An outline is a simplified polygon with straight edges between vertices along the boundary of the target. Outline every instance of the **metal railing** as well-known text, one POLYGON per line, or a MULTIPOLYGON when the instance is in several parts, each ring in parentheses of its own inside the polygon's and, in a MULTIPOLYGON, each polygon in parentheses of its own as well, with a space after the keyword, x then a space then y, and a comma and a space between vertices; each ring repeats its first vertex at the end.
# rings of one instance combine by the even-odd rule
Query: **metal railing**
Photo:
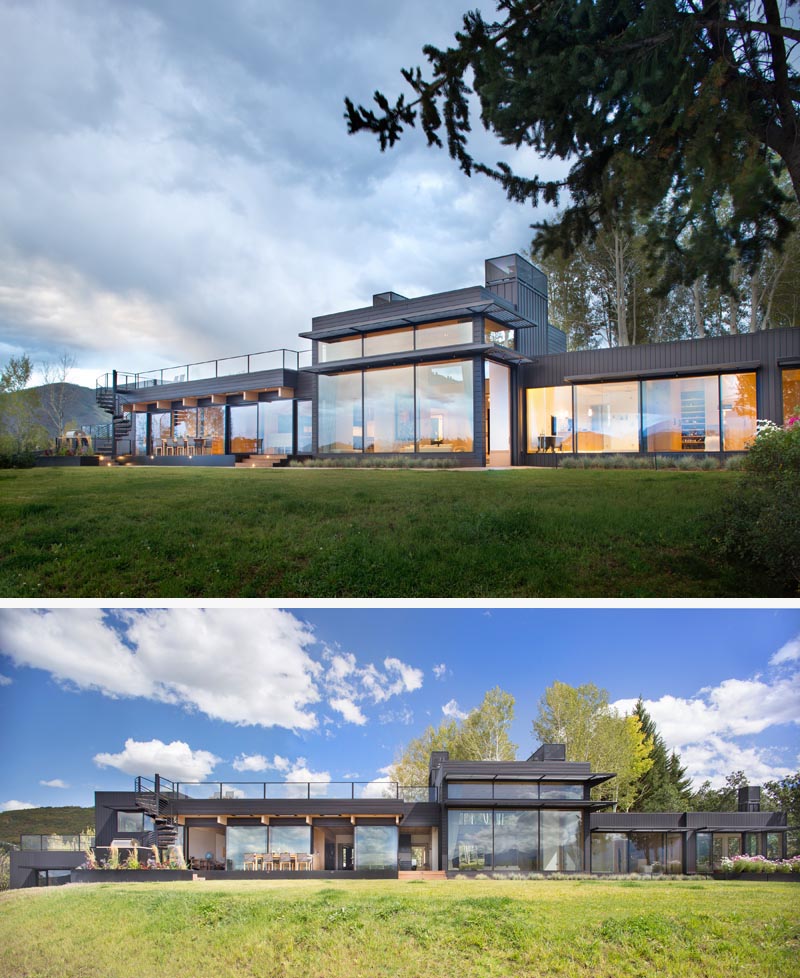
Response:
POLYGON ((86 834, 22 834, 20 838, 20 849, 30 851, 81 851, 95 845, 95 836, 86 834))
MULTIPOLYGON (((253 799, 273 800, 288 799, 392 799, 408 803, 436 801, 437 791, 436 787, 400 785, 396 782, 290 782, 176 782, 169 790, 166 779, 161 779, 160 796, 173 799, 222 800, 253 799)), ((154 789, 139 787, 149 780, 137 777, 137 792, 154 789)))
MULTIPOLYGON (((139 389, 169 384, 182 383, 271 370, 298 370, 312 364, 312 351, 296 351, 285 349, 278 349, 218 359, 184 364, 131 374, 117 372, 117 390, 139 389)), ((108 373, 97 378, 96 387, 109 388, 113 386, 112 374, 108 373)))

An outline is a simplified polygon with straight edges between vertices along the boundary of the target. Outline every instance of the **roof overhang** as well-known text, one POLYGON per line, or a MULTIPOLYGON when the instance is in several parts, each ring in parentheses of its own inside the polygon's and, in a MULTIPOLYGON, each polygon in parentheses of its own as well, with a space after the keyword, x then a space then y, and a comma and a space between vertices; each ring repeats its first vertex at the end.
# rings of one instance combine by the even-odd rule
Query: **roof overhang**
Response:
POLYGON ((320 330, 298 333, 301 337, 314 340, 325 341, 357 336, 361 334, 389 330, 458 318, 474 317, 480 315, 487 316, 511 329, 534 327, 538 325, 520 315, 514 309, 500 304, 494 300, 482 303, 460 306, 434 313, 428 311, 415 314, 399 316, 389 319, 382 317, 366 322, 347 324, 320 330))
POLYGON ((611 382, 619 380, 653 379, 688 376, 701 376, 718 373, 742 372, 759 369, 762 365, 761 361, 742 362, 696 365, 688 367, 675 367, 626 371, 612 371, 590 374, 570 375, 564 377, 564 383, 572 383, 611 382))
POLYGON ((516 351, 490 344, 476 344, 472 343, 453 346, 418 350, 412 350, 369 357, 361 357, 317 364, 302 368, 301 371, 320 375, 332 374, 364 369, 461 359, 469 359, 479 356, 483 356, 506 363, 520 363, 529 362, 530 358, 516 351))

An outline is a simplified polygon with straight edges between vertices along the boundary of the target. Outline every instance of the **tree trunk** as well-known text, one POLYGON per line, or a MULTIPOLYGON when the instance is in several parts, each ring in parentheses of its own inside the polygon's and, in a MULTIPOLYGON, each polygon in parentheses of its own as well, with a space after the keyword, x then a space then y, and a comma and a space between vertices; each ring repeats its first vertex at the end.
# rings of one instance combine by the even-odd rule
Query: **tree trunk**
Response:
POLYGON ((694 315, 698 338, 704 339, 706 334, 704 317, 702 313, 701 292, 701 279, 698 278, 693 282, 692 287, 694 310, 694 315))
POLYGON ((627 327, 625 285, 625 247, 620 231, 615 228, 613 232, 614 244, 615 273, 618 345, 626 347, 630 345, 627 327))

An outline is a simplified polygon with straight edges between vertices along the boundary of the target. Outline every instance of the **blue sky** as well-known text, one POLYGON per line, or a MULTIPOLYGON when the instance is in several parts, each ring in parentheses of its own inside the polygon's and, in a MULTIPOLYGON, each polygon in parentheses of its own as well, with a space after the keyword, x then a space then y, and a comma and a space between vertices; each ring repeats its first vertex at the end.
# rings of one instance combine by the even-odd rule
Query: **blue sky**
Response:
POLYGON ((371 780, 381 778, 398 750, 427 725, 476 707, 486 690, 498 684, 516 697, 516 718, 512 733, 522 759, 538 746, 530 732, 539 697, 553 681, 603 686, 623 711, 642 695, 671 747, 679 748, 695 779, 720 782, 729 771, 743 768, 754 783, 799 769, 800 758, 800 609, 341 609, 181 608, 166 610, 0 609, 0 735, 5 746, 0 757, 0 809, 33 805, 91 804, 94 789, 127 788, 136 774, 168 773, 182 780, 371 780))
MULTIPOLYGON (((484 259, 530 247, 530 224, 553 213, 509 203, 500 187, 484 177, 466 178, 445 152, 429 148, 418 130, 384 155, 370 135, 347 136, 343 97, 369 104, 377 87, 391 98, 403 89, 400 68, 423 63, 422 44, 447 45, 474 4, 462 0, 338 1, 230 0, 27 0, 0 4, 0 110, 4 143, 0 166, 0 361, 26 350, 37 364, 67 351, 78 360, 72 379, 85 384, 114 367, 128 372, 307 343, 296 336, 317 315, 371 304, 372 293, 392 290, 411 296, 482 284, 484 259)), ((513 158, 524 172, 562 173, 564 165, 499 145, 477 122, 471 143, 489 162, 513 158)), ((491 19, 496 5, 480 4, 491 19)))

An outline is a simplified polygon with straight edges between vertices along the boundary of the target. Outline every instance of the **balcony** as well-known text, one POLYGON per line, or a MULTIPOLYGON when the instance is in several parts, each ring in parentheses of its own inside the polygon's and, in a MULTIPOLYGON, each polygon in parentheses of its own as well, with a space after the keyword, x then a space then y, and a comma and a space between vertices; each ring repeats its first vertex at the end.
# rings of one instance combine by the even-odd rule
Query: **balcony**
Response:
POLYGON ((373 799, 396 800, 406 803, 436 802, 438 790, 434 787, 401 785, 396 782, 282 782, 227 782, 175 783, 174 790, 166 791, 162 788, 162 796, 174 799, 213 800, 259 799, 266 800, 323 799, 338 800, 373 799))
POLYGON ((95 845, 95 835, 83 834, 22 834, 20 838, 20 849, 26 851, 82 851, 95 845))

